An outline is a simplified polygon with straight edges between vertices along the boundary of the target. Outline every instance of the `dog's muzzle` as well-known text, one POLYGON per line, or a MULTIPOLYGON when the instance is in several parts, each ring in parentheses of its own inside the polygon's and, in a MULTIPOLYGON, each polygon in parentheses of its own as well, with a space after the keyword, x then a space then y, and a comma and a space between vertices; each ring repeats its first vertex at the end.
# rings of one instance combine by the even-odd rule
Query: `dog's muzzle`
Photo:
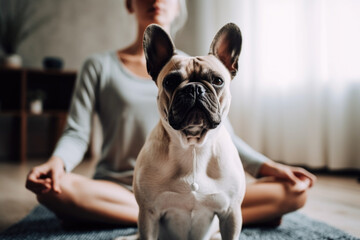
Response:
POLYGON ((214 129, 221 123, 220 106, 215 93, 207 89, 202 83, 196 82, 190 82, 182 88, 176 91, 170 109, 168 118, 169 120, 169 124, 176 130, 184 130, 186 135, 197 135, 199 131, 206 129, 214 129))

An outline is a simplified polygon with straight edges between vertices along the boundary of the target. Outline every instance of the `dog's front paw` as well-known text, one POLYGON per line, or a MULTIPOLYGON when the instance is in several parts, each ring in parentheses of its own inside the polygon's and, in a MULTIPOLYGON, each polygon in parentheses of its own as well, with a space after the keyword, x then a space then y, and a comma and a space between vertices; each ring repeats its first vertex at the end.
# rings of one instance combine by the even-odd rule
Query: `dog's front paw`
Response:
POLYGON ((211 236, 210 240, 222 240, 220 232, 219 232, 215 233, 215 234, 211 236))

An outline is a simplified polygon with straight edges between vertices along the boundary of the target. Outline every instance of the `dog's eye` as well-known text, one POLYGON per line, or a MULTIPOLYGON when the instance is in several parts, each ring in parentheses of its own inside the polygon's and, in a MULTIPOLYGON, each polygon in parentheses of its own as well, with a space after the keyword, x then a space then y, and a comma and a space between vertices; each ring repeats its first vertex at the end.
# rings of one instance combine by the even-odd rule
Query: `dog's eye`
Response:
POLYGON ((172 75, 174 76, 168 76, 164 79, 163 83, 163 87, 168 91, 173 91, 181 82, 182 81, 180 76, 174 75, 176 76, 172 75))
POLYGON ((212 82, 212 84, 218 87, 222 86, 224 83, 224 82, 221 78, 217 77, 215 77, 212 82))

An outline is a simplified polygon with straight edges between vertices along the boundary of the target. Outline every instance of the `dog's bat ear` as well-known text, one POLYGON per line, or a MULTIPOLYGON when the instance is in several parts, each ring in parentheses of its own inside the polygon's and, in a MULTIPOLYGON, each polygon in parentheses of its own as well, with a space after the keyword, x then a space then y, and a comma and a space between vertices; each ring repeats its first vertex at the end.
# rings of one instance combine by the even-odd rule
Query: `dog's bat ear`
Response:
POLYGON ((149 74, 155 82, 161 70, 174 54, 175 52, 175 47, 170 37, 166 32, 161 26, 154 24, 150 24, 146 29, 144 33, 143 44, 144 51, 146 60, 147 70, 149 74))
POLYGON ((228 23, 219 30, 213 40, 211 44, 209 54, 215 55, 225 66, 231 74, 232 78, 236 75, 238 68, 238 59, 241 51, 242 41, 241 31, 237 25, 233 23, 228 23))

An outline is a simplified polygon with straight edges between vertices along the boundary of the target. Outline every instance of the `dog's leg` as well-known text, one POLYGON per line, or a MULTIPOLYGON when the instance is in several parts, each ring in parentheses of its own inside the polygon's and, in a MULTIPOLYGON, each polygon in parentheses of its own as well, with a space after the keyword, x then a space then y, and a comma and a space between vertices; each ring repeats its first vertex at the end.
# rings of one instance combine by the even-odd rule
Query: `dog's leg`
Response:
POLYGON ((217 232, 217 233, 211 236, 210 240, 222 240, 222 238, 220 232, 217 232))
MULTIPOLYGON (((211 224, 209 232, 209 235, 212 236, 208 239, 213 240, 222 240, 221 237, 219 226, 219 219, 217 215, 215 215, 212 223, 211 224)), ((207 239, 209 238, 205 238, 203 239, 207 239)))
POLYGON ((149 213, 151 212, 147 209, 140 209, 138 224, 140 239, 143 240, 157 240, 159 235, 159 219, 153 215, 155 214, 153 213, 149 213))
POLYGON ((242 217, 240 204, 238 205, 236 204, 237 206, 232 207, 224 214, 219 215, 220 225, 220 232, 223 240, 237 240, 239 239, 242 226, 242 217))

